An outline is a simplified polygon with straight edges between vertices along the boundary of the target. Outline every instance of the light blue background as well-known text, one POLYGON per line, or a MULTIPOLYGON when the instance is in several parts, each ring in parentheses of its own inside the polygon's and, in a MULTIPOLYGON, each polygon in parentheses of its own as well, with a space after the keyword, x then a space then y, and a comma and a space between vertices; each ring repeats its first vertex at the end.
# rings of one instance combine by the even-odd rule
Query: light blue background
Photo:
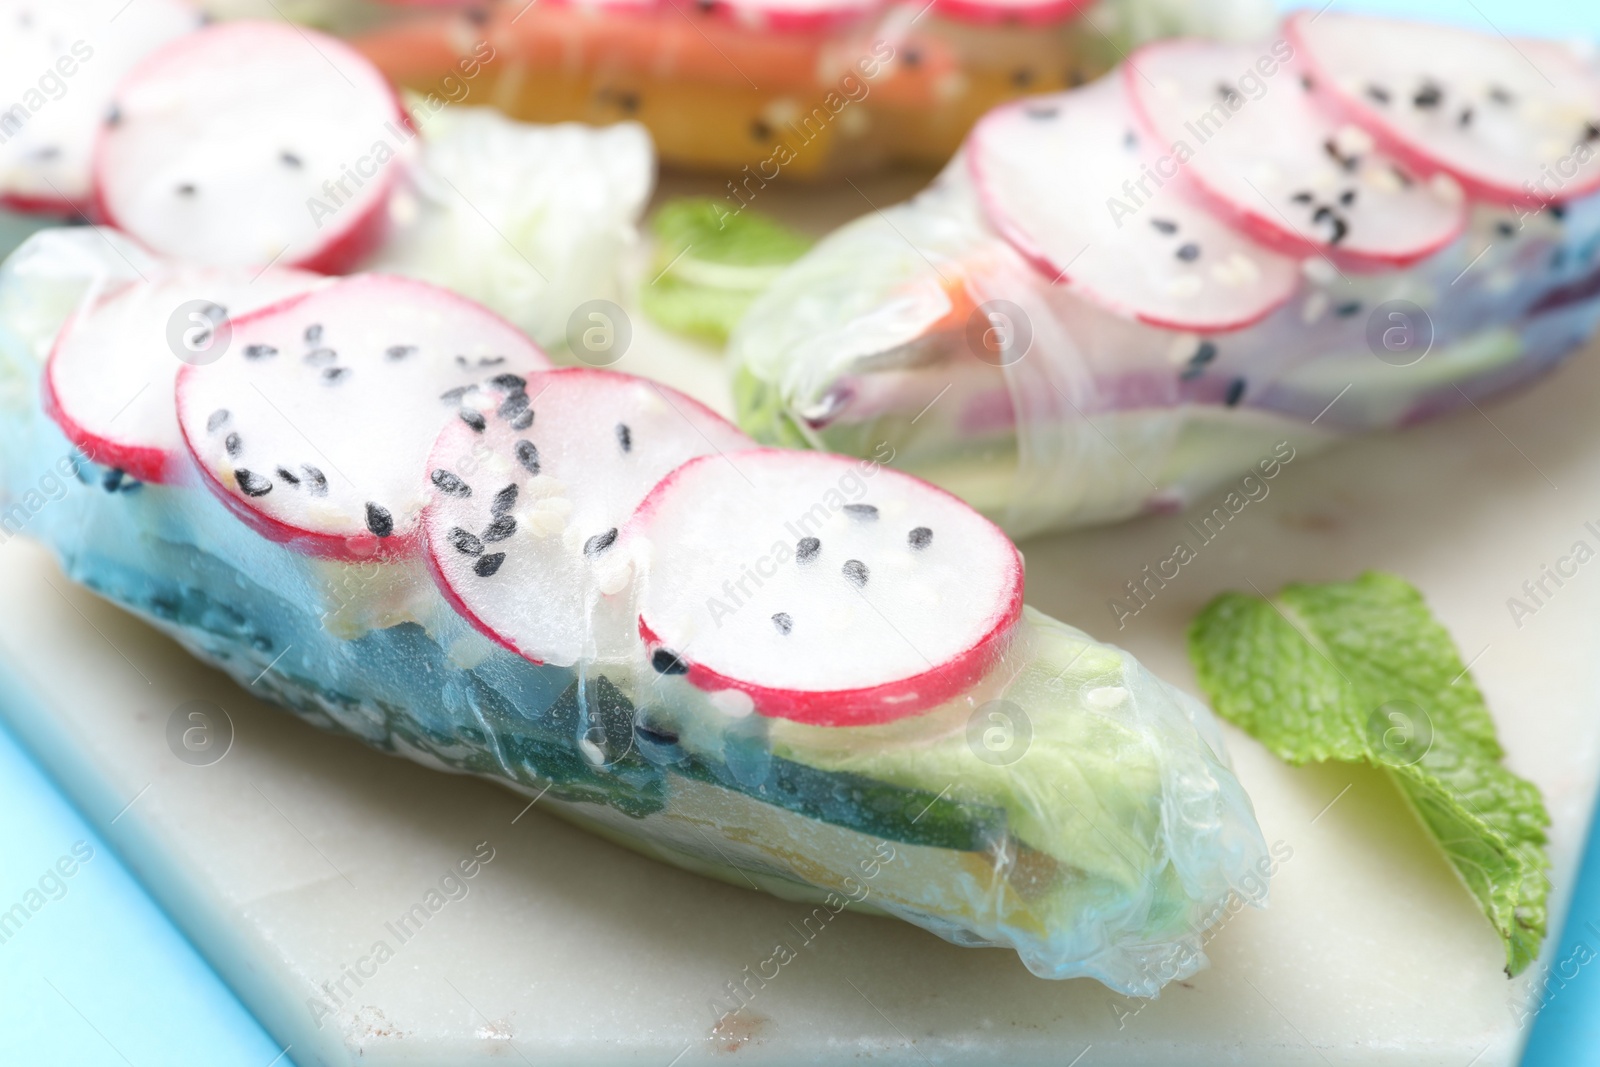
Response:
MULTIPOLYGON (((289 1063, 280 1050, 96 836, 18 748, 10 735, 0 731, 0 911, 10 906, 76 841, 89 841, 96 855, 68 884, 67 895, 43 908, 21 932, 0 946, 0 1064, 18 1067, 70 1064, 74 1067, 167 1067, 265 1067, 289 1063)), ((1340 9, 1410 15, 1504 32, 1600 38, 1600 5, 1593 0, 1338 0, 1340 9)), ((1600 959, 1599 955, 1551 995, 1537 1022, 1524 1067, 1579 1067, 1600 1063, 1600 959)), ((1553 960, 1573 959, 1580 943, 1600 955, 1600 834, 1591 843, 1566 937, 1553 960)))

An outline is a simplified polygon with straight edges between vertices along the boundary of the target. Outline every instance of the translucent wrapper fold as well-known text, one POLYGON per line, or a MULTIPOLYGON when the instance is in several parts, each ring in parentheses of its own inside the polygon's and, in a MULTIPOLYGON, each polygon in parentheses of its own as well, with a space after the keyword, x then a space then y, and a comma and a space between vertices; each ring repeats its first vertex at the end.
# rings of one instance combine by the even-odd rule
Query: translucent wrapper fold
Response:
POLYGON ((617 843, 690 870, 838 911, 848 905, 897 917, 959 944, 1009 947, 1040 977, 1091 976, 1124 993, 1147 995, 1203 966, 1206 931, 1245 902, 1264 903, 1267 853, 1248 798, 1229 769, 1215 722, 1204 707, 1150 674, 1127 653, 1028 610, 1002 656, 966 692, 921 714, 874 726, 826 727, 752 714, 653 666, 642 645, 561 664, 535 664, 486 639, 447 603, 421 559, 339 563, 305 556, 253 534, 201 482, 198 471, 165 485, 135 483, 73 448, 38 406, 40 365, 60 324, 80 301, 152 266, 104 231, 81 230, 35 238, 0 270, 0 456, 2 536, 25 535, 51 546, 70 578, 156 625, 193 653, 314 724, 440 769, 489 777, 617 843))
POLYGON ((896 466, 955 492, 1017 536, 1181 509, 1197 497, 1282 455, 1280 445, 1307 452, 1354 433, 1404 426, 1517 387, 1548 371, 1588 339, 1600 318, 1600 197, 1534 213, 1474 204, 1465 236, 1415 266, 1370 274, 1341 273, 1320 257, 1304 260, 1301 291, 1287 304, 1251 327, 1207 336, 1162 328, 1118 315, 1039 272, 988 224, 963 154, 917 199, 863 217, 830 236, 789 269, 759 298, 730 340, 740 424, 760 440, 866 456, 887 445, 896 451, 896 466), (1382 331, 1393 326, 1432 335, 1426 356, 1380 354, 1382 331), (983 335, 1004 330, 1007 350, 997 355, 983 335))

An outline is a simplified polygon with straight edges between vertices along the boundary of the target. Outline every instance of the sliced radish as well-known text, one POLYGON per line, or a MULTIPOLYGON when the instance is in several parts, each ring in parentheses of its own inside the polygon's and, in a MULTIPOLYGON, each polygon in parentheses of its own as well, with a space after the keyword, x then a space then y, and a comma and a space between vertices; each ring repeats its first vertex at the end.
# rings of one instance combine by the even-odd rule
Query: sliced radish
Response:
POLYGON ((1078 17, 1086 4, 1085 0, 936 0, 933 10, 937 14, 951 19, 985 25, 992 24, 1013 23, 1031 26, 1045 25, 1078 17))
POLYGON ((446 595, 463 615, 500 644, 534 661, 566 665, 632 645, 631 616, 625 601, 607 605, 633 578, 627 555, 617 548, 618 531, 649 491, 670 471, 698 455, 735 453, 755 446, 741 431, 688 397, 655 383, 621 374, 580 368, 554 371, 529 378, 525 389, 489 390, 488 428, 480 433, 458 421, 442 430, 428 465, 432 501, 424 517, 429 561, 446 595))
POLYGON ((58 336, 45 371, 45 407, 67 435, 99 463, 120 469, 142 482, 167 481, 172 459, 185 451, 175 412, 174 383, 184 363, 225 351, 231 327, 230 320, 310 288, 322 281, 319 275, 289 270, 243 271, 214 268, 179 268, 170 273, 121 287, 70 319, 58 336))
POLYGON ((718 15, 736 24, 754 29, 781 32, 810 32, 826 30, 857 21, 886 6, 883 0, 709 0, 710 7, 718 15))
POLYGON ((235 320, 230 350, 220 361, 182 368, 176 388, 178 419, 187 446, 213 490, 262 535, 312 555, 337 558, 401 555, 414 548, 418 517, 428 498, 422 472, 439 431, 452 417, 475 427, 487 426, 486 397, 476 386, 491 380, 514 381, 550 366, 545 356, 526 336, 485 309, 445 290, 405 278, 358 274, 235 320))
POLYGON ((380 243, 387 227, 389 198, 413 133, 391 86, 368 60, 334 38, 283 23, 239 22, 215 25, 171 44, 143 62, 119 87, 95 154, 98 204, 106 219, 157 252, 187 262, 224 266, 281 265, 333 273, 351 268, 380 243))
POLYGON ((921 712, 969 688, 1002 657, 1022 609, 1022 559, 1004 533, 961 501, 915 478, 862 461, 831 455, 765 449, 732 456, 696 459, 674 472, 648 496, 624 534, 650 563, 639 597, 639 630, 651 649, 651 662, 662 674, 683 674, 702 690, 743 692, 761 714, 830 726, 884 722, 921 712))
POLYGON ((1290 298, 1299 281, 1298 264, 1249 240, 1185 197, 1180 189, 1151 176, 1157 160, 1137 133, 1122 84, 1114 77, 1080 90, 1030 99, 994 110, 980 122, 970 140, 970 165, 978 195, 991 223, 1042 272, 1116 312, 1161 327, 1206 332, 1241 328, 1260 320, 1290 298))
POLYGON ((1287 20, 1287 33, 1317 94, 1337 111, 1370 130, 1381 146, 1423 173, 1446 172, 1477 198, 1524 204, 1571 201, 1600 187, 1600 73, 1572 49, 1553 42, 1506 37, 1457 27, 1325 11, 1296 13, 1287 20))
POLYGON ((1142 47, 1123 69, 1124 83, 1142 125, 1217 214, 1288 255, 1324 254, 1350 269, 1369 270, 1410 265, 1446 247, 1462 233, 1466 223, 1464 198, 1454 185, 1419 181, 1393 158, 1377 151, 1364 127, 1330 119, 1315 107, 1301 80, 1276 64, 1270 79, 1253 66, 1266 52, 1263 47, 1176 40, 1142 47))
POLYGON ((172 39, 196 30, 202 23, 201 13, 185 0, 144 0, 132 7, 123 0, 0 0, 0 155, 0 204, 15 210, 74 216, 91 208, 91 156, 97 134, 117 82, 146 55, 172 39))

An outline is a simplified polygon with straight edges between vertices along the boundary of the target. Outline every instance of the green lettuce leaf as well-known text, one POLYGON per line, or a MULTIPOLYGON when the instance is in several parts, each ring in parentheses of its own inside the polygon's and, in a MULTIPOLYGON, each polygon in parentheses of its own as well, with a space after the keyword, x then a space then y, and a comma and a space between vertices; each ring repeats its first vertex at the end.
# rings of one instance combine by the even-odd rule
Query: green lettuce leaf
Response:
POLYGON ((648 315, 666 329, 723 343, 758 294, 788 265, 808 250, 812 242, 770 218, 748 210, 732 212, 725 203, 707 197, 673 200, 662 206, 650 223, 656 243, 651 279, 641 288, 640 304, 648 315))
POLYGON ((1351 582, 1288 586, 1272 601, 1231 592, 1208 604, 1191 626, 1188 645, 1201 685, 1220 714, 1253 736, 1283 760, 1296 764, 1329 760, 1368 763, 1385 768, 1505 942, 1508 975, 1520 974, 1537 956, 1547 926, 1545 832, 1550 820, 1537 787, 1505 769, 1490 713, 1446 630, 1431 614, 1415 587, 1392 575, 1370 572, 1351 582))

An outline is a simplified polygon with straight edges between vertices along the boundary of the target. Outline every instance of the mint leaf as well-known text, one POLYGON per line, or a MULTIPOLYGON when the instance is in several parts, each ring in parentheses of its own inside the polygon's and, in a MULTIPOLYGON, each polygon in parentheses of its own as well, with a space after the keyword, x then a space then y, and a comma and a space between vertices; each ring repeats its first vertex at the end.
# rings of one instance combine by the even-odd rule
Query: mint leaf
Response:
POLYGON ((1280 758, 1294 764, 1323 761, 1366 762, 1386 769, 1506 944, 1508 976, 1520 973, 1536 958, 1547 928, 1548 862, 1543 849, 1549 818, 1537 787, 1504 768, 1492 718, 1449 635, 1429 611, 1417 590, 1397 576, 1371 572, 1351 582, 1286 586, 1272 602, 1232 592, 1218 597, 1193 621, 1188 643, 1201 685, 1219 714, 1253 735, 1280 758))
POLYGON ((809 240, 765 215, 709 198, 671 200, 660 208, 650 224, 656 243, 651 279, 641 290, 641 304, 647 314, 666 329, 723 342, 758 294, 789 264, 810 248, 809 240))

